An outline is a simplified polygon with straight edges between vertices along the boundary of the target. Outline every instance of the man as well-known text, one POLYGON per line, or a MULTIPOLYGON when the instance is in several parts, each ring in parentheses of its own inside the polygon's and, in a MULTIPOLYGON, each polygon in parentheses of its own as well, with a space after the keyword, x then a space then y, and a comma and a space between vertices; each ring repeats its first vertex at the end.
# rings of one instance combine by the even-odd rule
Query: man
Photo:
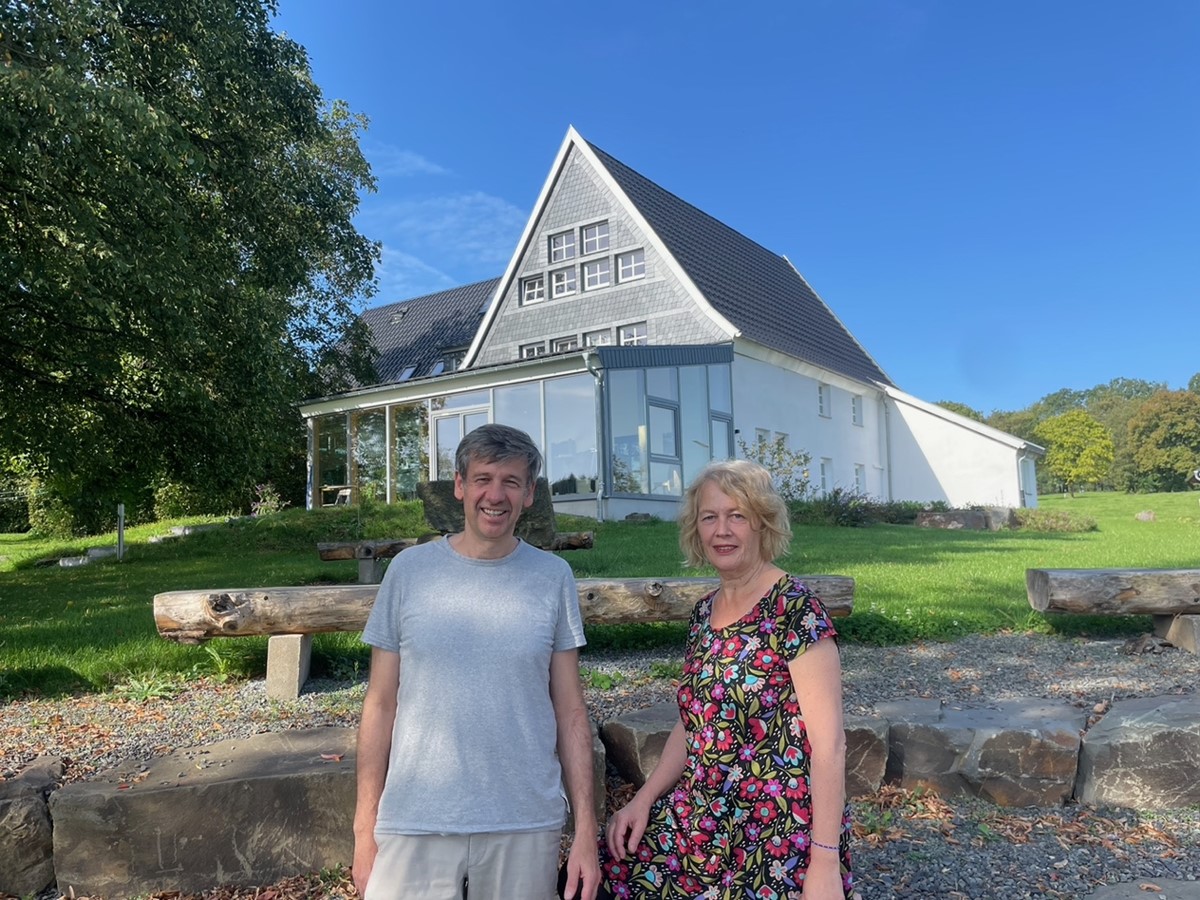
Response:
POLYGON ((465 527, 461 533, 407 550, 390 564, 362 637, 372 648, 370 675, 358 737, 353 881, 365 900, 460 900, 468 884, 470 900, 549 900, 554 897, 561 833, 569 799, 577 834, 567 863, 565 897, 593 900, 599 881, 592 785, 592 738, 578 670, 578 648, 585 643, 574 578, 567 563, 520 540, 514 533, 519 516, 532 502, 542 457, 525 432, 492 423, 470 432, 456 453, 455 496, 464 503, 465 527))

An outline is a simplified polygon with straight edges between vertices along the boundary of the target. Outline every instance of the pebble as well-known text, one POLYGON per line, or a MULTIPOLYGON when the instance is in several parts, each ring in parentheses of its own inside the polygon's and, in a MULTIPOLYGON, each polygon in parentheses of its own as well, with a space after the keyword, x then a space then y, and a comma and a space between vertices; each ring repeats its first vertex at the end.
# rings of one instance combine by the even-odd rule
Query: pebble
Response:
MULTIPOLYGON (((878 796, 857 800, 854 854, 859 896, 865 900, 892 898, 1079 898, 1103 884, 1160 879, 1200 880, 1200 809, 1159 811, 1111 810, 1070 805, 1059 808, 1000 809, 981 801, 920 797, 884 788, 878 796)), ((10 778, 39 756, 62 757, 67 781, 83 780, 108 769, 137 765, 177 748, 201 748, 204 744, 261 732, 329 725, 355 727, 365 690, 363 681, 310 681, 300 699, 276 702, 266 696, 264 680, 225 684, 195 681, 173 697, 139 701, 104 695, 10 701, 0 706, 0 778, 10 778)), ((1124 698, 1194 692, 1200 684, 1200 657, 1177 650, 1129 655, 1122 640, 1063 639, 1033 634, 1005 634, 893 647, 842 646, 844 704, 848 713, 870 715, 877 702, 916 697, 975 704, 1023 696, 1064 700, 1091 712, 1124 698)), ((674 699, 675 685, 661 675, 679 662, 679 651, 584 653, 585 693, 593 719, 601 723, 626 711, 674 699)))

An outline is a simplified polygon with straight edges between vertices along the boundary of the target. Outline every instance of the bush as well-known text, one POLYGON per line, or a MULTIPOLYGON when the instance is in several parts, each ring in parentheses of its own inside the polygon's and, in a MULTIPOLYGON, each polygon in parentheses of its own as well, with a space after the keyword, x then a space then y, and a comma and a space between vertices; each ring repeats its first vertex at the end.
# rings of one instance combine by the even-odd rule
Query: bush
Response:
POLYGON ((1015 510, 1019 528, 1027 531, 1043 533, 1079 533, 1099 530, 1097 522, 1090 517, 1064 510, 1057 510, 1021 508, 1015 510))
POLYGON ((75 511, 61 498, 51 493, 39 489, 40 485, 36 481, 31 484, 31 489, 28 497, 27 516, 30 530, 43 537, 70 538, 83 532, 77 526, 75 511))
POLYGON ((790 514, 793 524, 811 525, 826 525, 844 527, 859 527, 873 523, 872 502, 860 495, 839 488, 835 488, 824 495, 804 500, 793 501, 789 506, 790 514))
POLYGON ((210 507, 210 500, 206 493, 193 486, 171 481, 162 481, 154 488, 154 514, 156 519, 160 520, 180 518, 190 516, 212 514, 210 507))

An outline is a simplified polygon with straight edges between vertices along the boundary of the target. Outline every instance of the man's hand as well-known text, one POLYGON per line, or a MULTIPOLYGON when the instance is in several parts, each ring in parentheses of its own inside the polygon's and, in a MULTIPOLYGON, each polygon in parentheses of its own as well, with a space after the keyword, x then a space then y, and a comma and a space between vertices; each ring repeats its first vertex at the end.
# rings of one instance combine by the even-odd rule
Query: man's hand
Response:
POLYGON ((598 859, 597 847, 592 835, 577 832, 569 853, 567 864, 567 877, 563 892, 564 900, 595 900, 600 882, 600 871, 598 859))
POLYGON ((374 836, 370 836, 360 839, 356 838, 354 849, 352 867, 352 876, 355 887, 360 897, 365 897, 366 888, 378 849, 374 836))

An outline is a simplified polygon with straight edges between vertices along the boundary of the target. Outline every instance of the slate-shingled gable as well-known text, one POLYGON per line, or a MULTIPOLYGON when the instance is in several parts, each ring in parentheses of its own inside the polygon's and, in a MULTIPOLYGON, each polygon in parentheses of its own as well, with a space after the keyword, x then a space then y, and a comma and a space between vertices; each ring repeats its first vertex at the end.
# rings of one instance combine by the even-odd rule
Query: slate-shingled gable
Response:
POLYGON ((860 381, 893 384, 889 378, 787 260, 772 252, 652 182, 589 142, 591 149, 711 305, 750 340, 860 381))
POLYGON ((483 311, 491 299, 500 279, 489 280, 364 311, 361 318, 371 331, 373 345, 379 352, 376 366, 380 384, 395 383, 409 366, 414 366, 413 378, 426 377, 448 349, 467 348, 478 329, 483 311))

